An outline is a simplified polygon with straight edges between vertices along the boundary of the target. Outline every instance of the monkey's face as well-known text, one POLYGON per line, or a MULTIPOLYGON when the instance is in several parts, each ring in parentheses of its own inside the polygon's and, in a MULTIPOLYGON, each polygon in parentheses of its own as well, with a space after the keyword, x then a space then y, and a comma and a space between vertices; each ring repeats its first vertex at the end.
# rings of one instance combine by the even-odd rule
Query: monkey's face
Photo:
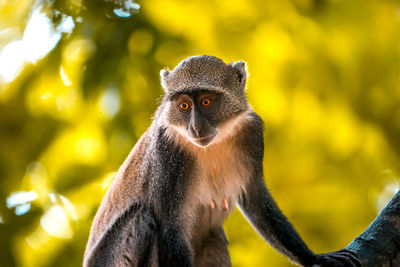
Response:
POLYGON ((222 94, 206 90, 199 90, 187 94, 183 93, 177 94, 171 98, 168 119, 170 124, 172 124, 179 133, 188 139, 197 146, 204 147, 210 144, 217 135, 218 133, 217 127, 220 122, 223 121, 223 114, 219 114, 221 100, 223 100, 222 94))
POLYGON ((238 121, 239 115, 249 108, 244 92, 246 77, 247 76, 244 62, 240 61, 230 64, 226 64, 221 60, 215 57, 207 56, 194 56, 186 59, 181 62, 175 67, 173 71, 163 70, 160 72, 161 78, 161 83, 166 93, 163 103, 163 108, 159 111, 162 115, 160 121, 167 127, 171 126, 175 130, 182 136, 187 139, 192 143, 200 147, 205 147, 225 139, 232 133, 236 126, 238 121))

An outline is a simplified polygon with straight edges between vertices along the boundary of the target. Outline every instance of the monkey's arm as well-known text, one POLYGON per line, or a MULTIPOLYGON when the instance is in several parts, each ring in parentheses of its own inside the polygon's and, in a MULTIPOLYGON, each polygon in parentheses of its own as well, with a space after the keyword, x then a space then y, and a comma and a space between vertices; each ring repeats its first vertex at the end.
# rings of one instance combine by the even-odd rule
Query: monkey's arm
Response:
POLYGON ((260 175, 247 185, 246 192, 239 203, 239 206, 242 212, 264 239, 268 242, 276 249, 289 258, 293 262, 306 266, 360 266, 355 254, 347 250, 343 250, 336 252, 318 255, 313 253, 306 245, 284 215, 282 213, 268 191, 261 176, 260 175))
POLYGON ((105 267, 110 266, 145 266, 158 263, 156 247, 158 232, 158 225, 155 220, 153 214, 142 204, 135 202, 120 216, 114 222, 102 235, 94 246, 88 252, 84 260, 83 267, 89 267, 100 266, 105 267))
POLYGON ((281 212, 261 179, 258 178, 249 183, 246 189, 246 194, 244 194, 239 202, 239 206, 242 212, 262 237, 276 249, 293 261, 302 265, 306 265, 312 262, 314 257, 313 253, 308 248, 286 218, 281 212))
POLYGON ((345 250, 324 254, 314 254, 302 240, 293 227, 279 209, 265 185, 263 178, 263 156, 264 152, 263 137, 263 124, 261 119, 257 114, 252 113, 253 120, 251 120, 248 126, 244 128, 241 142, 244 148, 248 151, 248 155, 252 158, 251 162, 252 168, 250 181, 247 184, 245 192, 240 199, 238 204, 242 212, 263 238, 275 248, 294 262, 307 266, 359 266, 358 260, 351 251, 345 250))
POLYGON ((85 257, 83 267, 89 267, 136 266, 192 266, 189 246, 183 237, 183 233, 176 228, 174 228, 172 223, 160 225, 151 211, 143 205, 135 202, 106 230, 95 245, 90 250, 85 257))
POLYGON ((193 256, 190 249, 189 244, 182 233, 181 228, 177 225, 175 226, 170 224, 165 226, 161 233, 158 256, 159 258, 160 266, 179 266, 186 267, 193 266, 193 256))

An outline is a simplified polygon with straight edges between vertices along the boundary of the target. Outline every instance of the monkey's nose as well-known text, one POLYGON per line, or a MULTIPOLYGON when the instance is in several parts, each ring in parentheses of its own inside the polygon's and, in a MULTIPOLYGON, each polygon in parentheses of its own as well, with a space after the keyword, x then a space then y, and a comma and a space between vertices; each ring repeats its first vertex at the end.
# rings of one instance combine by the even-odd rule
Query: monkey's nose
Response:
POLYGON ((199 133, 200 131, 196 129, 195 130, 195 126, 194 128, 193 125, 189 125, 189 131, 192 136, 193 137, 198 138, 200 137, 199 133))

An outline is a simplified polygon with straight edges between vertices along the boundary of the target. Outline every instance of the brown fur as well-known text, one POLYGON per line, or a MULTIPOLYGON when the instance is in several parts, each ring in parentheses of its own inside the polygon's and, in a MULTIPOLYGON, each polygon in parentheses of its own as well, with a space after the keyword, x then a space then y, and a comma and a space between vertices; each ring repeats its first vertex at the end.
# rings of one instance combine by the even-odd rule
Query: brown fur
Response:
POLYGON ((93 221, 91 229, 91 234, 86 248, 85 255, 89 252, 87 249, 93 246, 101 234, 105 232, 114 221, 133 203, 134 197, 139 195, 141 188, 135 179, 133 178, 140 177, 141 166, 145 150, 149 140, 148 131, 146 131, 132 150, 125 161, 120 168, 112 184, 104 197, 93 221))

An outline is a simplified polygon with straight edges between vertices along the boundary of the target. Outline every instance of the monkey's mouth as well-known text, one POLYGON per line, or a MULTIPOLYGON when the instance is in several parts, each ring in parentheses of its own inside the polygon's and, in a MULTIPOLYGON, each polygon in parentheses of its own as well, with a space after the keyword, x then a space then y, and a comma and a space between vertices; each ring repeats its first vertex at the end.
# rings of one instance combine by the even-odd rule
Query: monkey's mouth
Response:
POLYGON ((201 147, 205 147, 210 144, 213 139, 214 139, 215 135, 216 134, 212 134, 204 137, 200 137, 196 138, 192 137, 191 136, 192 142, 201 147))

